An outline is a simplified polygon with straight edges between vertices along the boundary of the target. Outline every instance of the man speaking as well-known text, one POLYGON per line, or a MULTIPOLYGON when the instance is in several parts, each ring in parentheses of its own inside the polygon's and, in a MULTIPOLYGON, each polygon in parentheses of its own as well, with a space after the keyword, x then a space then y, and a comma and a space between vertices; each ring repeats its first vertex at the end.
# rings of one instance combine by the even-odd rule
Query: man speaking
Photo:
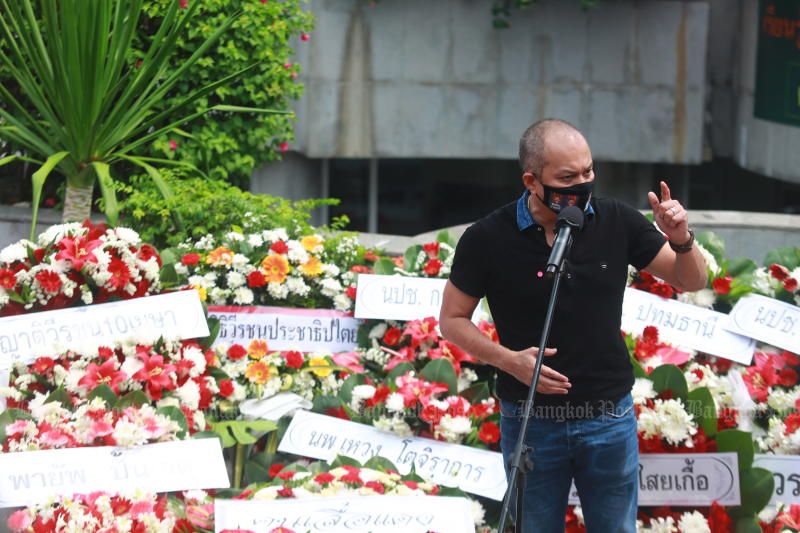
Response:
POLYGON ((563 532, 570 484, 575 480, 588 532, 634 532, 637 509, 638 477, 638 446, 636 420, 630 393, 634 379, 628 353, 620 332, 622 303, 629 265, 642 269, 685 291, 699 290, 707 285, 706 265, 688 226, 688 212, 671 196, 667 183, 660 183, 660 198, 651 191, 648 196, 659 231, 635 209, 612 198, 593 198, 594 176, 592 155, 584 136, 573 126, 559 119, 546 119, 529 126, 520 139, 519 156, 525 190, 521 197, 471 225, 460 238, 441 307, 440 326, 443 336, 497 370, 497 394, 501 401, 501 447, 507 467, 519 434, 524 403, 532 377, 553 282, 546 273, 557 230, 558 213, 574 204, 584 213, 582 230, 572 232, 574 242, 567 256, 550 334, 525 443, 532 448, 533 470, 527 476, 522 531, 540 533, 563 532), (474 308, 486 296, 501 344, 492 343, 470 321, 474 308))

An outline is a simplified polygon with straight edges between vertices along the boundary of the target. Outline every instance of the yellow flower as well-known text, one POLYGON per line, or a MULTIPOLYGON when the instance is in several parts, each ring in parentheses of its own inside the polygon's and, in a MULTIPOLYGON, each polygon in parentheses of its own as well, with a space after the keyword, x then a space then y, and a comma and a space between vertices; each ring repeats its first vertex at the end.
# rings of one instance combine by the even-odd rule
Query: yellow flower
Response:
POLYGON ((309 257, 308 261, 302 264, 300 268, 303 273, 307 276, 311 277, 316 276, 322 273, 322 264, 317 257, 313 255, 309 257))
POLYGON ((267 283, 282 283, 286 278, 290 270, 290 266, 288 260, 281 255, 272 254, 265 257, 261 262, 261 266, 267 283))
POLYGON ((244 375, 252 382, 259 384, 266 383, 273 375, 277 375, 277 369, 268 365, 265 361, 255 361, 249 365, 244 375))
POLYGON ((233 262, 234 252, 227 248, 221 246, 210 252, 206 258, 206 263, 214 266, 227 265, 231 264, 233 262))
POLYGON ((313 252, 317 247, 321 247, 323 244, 323 240, 319 236, 315 235, 310 235, 302 238, 301 243, 304 247, 307 252, 313 252))
POLYGON ((260 359, 264 357, 269 351, 268 345, 266 341, 260 340, 254 340, 248 345, 247 352, 251 359, 260 359))
MULTIPOLYGON (((314 357, 309 360, 309 367, 326 367, 331 365, 325 358, 318 357, 314 357)), ((320 377, 326 377, 331 373, 331 369, 321 369, 311 371, 316 375, 320 377)))
POLYGON ((192 286, 198 293, 201 301, 206 301, 207 299, 207 292, 206 288, 198 286, 192 286))

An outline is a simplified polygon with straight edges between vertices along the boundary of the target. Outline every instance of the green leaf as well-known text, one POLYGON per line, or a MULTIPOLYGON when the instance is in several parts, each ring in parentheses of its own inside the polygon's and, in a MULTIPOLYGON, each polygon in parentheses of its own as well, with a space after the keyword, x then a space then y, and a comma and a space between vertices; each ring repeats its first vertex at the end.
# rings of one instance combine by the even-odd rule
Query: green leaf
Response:
POLYGON ((403 270, 410 272, 414 270, 417 259, 422 249, 422 245, 413 245, 406 249, 403 259, 403 270))
POLYGON ((179 277, 173 263, 164 263, 160 270, 159 279, 162 284, 166 286, 170 286, 175 285, 179 283, 179 277))
POLYGON ((116 197, 116 192, 113 180, 110 175, 110 168, 107 163, 99 161, 91 162, 97 175, 104 202, 104 213, 107 217, 111 225, 117 225, 118 221, 119 209, 116 197))
POLYGON ((374 265, 374 270, 375 274, 386 275, 393 275, 397 269, 397 265, 390 259, 385 257, 381 257, 374 265))
POLYGON ((216 317, 211 316, 207 318, 208 325, 210 333, 207 337, 197 340, 201 345, 207 347, 211 347, 219 334, 221 328, 221 324, 220 320, 216 317))
POLYGON ((40 169, 33 173, 32 178, 32 216, 31 229, 29 239, 35 242, 35 235, 38 218, 38 210, 41 199, 41 195, 44 184, 47 178, 57 164, 70 153, 66 151, 62 151, 57 153, 50 155, 40 169))
POLYGON ((778 264, 783 266, 790 270, 792 270, 800 266, 800 248, 792 247, 780 247, 769 252, 764 259, 763 266, 768 267, 773 264, 778 264))
POLYGON ((140 390, 135 390, 126 394, 119 399, 114 406, 114 409, 119 411, 132 406, 139 407, 150 402, 146 394, 140 390))
POLYGON ((33 420, 33 416, 28 412, 18 409, 11 408, 13 409, 8 409, 0 413, 0 443, 4 442, 7 436, 5 432, 5 428, 12 423, 19 420, 33 420))
POLYGON ((345 404, 349 404, 352 399, 352 391, 355 386, 364 384, 366 380, 365 376, 362 374, 350 374, 344 381, 339 391, 339 396, 345 404))
POLYGON ((111 388, 108 385, 102 384, 95 387, 88 395, 88 399, 91 400, 97 397, 102 398, 106 405, 108 409, 112 408, 116 405, 117 401, 117 396, 111 388))
POLYGON ((364 468, 369 468, 380 471, 385 472, 389 470, 398 471, 397 467, 388 459, 377 455, 372 457, 363 464, 364 468))
POLYGON ((331 463, 331 469, 343 466, 350 466, 358 468, 362 467, 361 463, 354 459, 346 456, 337 455, 335 459, 331 463))
POLYGON ((740 473, 750 469, 752 465, 755 451, 751 433, 735 429, 727 429, 719 432, 716 437, 717 443, 717 451, 721 453, 730 452, 734 452, 738 454, 738 461, 740 473))
POLYGON ((687 412, 692 415, 696 423, 698 423, 708 437, 712 437, 717 434, 717 413, 712 394, 707 387, 702 387, 688 392, 687 412))
POLYGON ((479 382, 461 391, 459 395, 467 399, 472 404, 480 403, 483 400, 489 398, 490 394, 490 390, 488 384, 485 382, 479 382))
POLYGON ((447 230, 442 230, 437 234, 436 241, 447 244, 451 247, 455 248, 457 243, 451 233, 447 230))
POLYGON ((338 397, 323 395, 314 396, 312 403, 312 411, 316 413, 323 413, 328 410, 332 408, 338 408, 342 406, 342 401, 338 397))
POLYGON ((266 420, 257 420, 251 421, 239 420, 233 421, 210 421, 209 423, 212 428, 220 437, 224 448, 230 447, 238 443, 246 445, 255 443, 259 439, 250 432, 269 432, 274 430, 278 427, 274 422, 266 420))
POLYGON ((754 517, 744 517, 736 520, 735 525, 735 533, 763 533, 762 529, 754 517))
POLYGON ((761 468, 755 467, 740 472, 741 506, 741 511, 746 514, 750 515, 754 515, 760 512, 769 502, 772 496, 774 489, 774 478, 771 471, 761 468))
POLYGON ((188 422, 183 412, 177 406, 165 406, 158 409, 157 413, 164 415, 176 422, 180 426, 181 430, 177 435, 180 439, 184 439, 188 431, 188 422))
POLYGON ((388 386, 394 390, 397 388, 395 382, 397 378, 403 376, 409 372, 414 370, 414 366, 410 362, 404 361, 392 368, 392 370, 388 373, 385 381, 388 385, 388 386))
POLYGON ((448 390, 450 394, 457 394, 457 377, 452 364, 447 358, 439 358, 432 360, 424 366, 419 375, 424 379, 430 382, 434 382, 444 384, 448 386, 448 390))
POLYGON ((245 464, 244 469, 244 476, 246 480, 246 483, 261 483, 269 481, 269 468, 262 465, 250 458, 245 464))
POLYGON ((632 354, 629 356, 631 364, 633 368, 634 378, 647 378, 647 373, 636 358, 632 354))
POLYGON ((734 277, 744 274, 748 274, 756 270, 758 266, 754 261, 748 258, 736 258, 728 260, 728 274, 734 277))
POLYGON ((718 263, 724 261, 724 240, 713 232, 702 232, 696 236, 696 240, 705 248, 709 251, 718 263))
POLYGON ((688 396, 688 386, 685 377, 679 368, 672 364, 665 364, 654 369, 648 376, 653 382, 654 390, 660 394, 668 390, 672 392, 673 398, 680 399, 686 403, 688 396))
POLYGON ((73 405, 71 398, 69 394, 64 387, 59 387, 47 396, 44 403, 57 402, 61 403, 62 406, 67 409, 72 409, 73 405))

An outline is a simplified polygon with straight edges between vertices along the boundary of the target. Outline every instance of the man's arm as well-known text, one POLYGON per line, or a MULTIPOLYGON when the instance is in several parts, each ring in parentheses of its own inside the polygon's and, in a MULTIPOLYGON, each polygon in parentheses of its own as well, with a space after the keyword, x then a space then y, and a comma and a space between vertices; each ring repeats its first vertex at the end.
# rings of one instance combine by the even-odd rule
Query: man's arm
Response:
MULTIPOLYGON (((706 287, 707 281, 707 273, 705 260, 696 245, 689 252, 678 254, 666 242, 656 256, 644 270, 662 279, 681 290, 686 291, 695 291, 706 287)), ((679 244, 687 243, 691 237, 688 231, 688 213, 677 200, 671 199, 670 191, 666 183, 662 181, 660 185, 661 189, 661 199, 660 203, 654 192, 648 192, 648 198, 652 208, 655 220, 658 226, 671 242, 679 244)))
MULTIPOLYGON (((530 348, 517 352, 510 350, 499 344, 493 342, 472 323, 471 318, 479 300, 463 292, 448 280, 445 287, 440 315, 440 329, 444 337, 478 359, 510 374, 526 385, 531 384, 538 348, 530 348)), ((566 377, 543 364, 536 392, 551 394, 566 394, 571 385, 566 377)), ((548 347, 545 351, 545 356, 554 355, 556 350, 548 347)))

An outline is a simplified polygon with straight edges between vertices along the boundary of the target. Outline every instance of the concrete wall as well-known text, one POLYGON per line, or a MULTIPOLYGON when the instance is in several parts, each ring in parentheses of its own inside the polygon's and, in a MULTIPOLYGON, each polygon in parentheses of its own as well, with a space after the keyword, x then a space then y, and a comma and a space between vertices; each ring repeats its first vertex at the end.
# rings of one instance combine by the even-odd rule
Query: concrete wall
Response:
POLYGON ((491 27, 488 4, 482 0, 407 0, 386 2, 372 8, 362 3, 337 0, 311 0, 310 8, 317 18, 317 27, 310 41, 297 48, 307 94, 299 101, 296 150, 310 157, 409 157, 514 158, 519 135, 533 120, 555 115, 575 123, 593 140, 594 155, 598 160, 652 162, 697 163, 702 160, 707 37, 709 10, 708 2, 674 1, 634 1, 602 2, 592 10, 581 10, 577 1, 545 0, 514 16, 511 29, 499 31, 491 27))

